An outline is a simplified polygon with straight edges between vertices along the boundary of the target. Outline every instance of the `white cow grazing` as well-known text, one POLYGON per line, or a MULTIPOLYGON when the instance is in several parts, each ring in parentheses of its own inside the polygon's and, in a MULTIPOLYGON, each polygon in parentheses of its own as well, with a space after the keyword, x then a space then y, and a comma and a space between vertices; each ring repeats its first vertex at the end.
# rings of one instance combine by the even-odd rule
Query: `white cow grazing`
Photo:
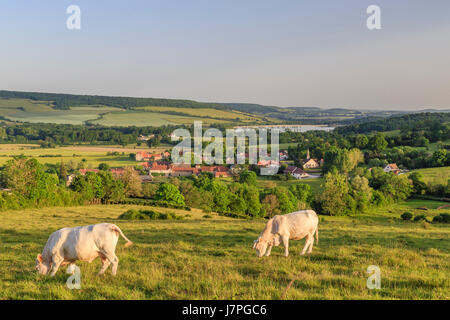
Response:
POLYGON ((271 252, 272 247, 280 245, 280 237, 285 249, 285 256, 287 257, 289 253, 288 250, 289 240, 299 240, 306 237, 305 245, 301 253, 303 256, 307 250, 311 254, 314 241, 314 233, 318 243, 318 217, 314 210, 304 210, 283 215, 277 215, 268 221, 265 228, 261 233, 257 240, 254 241, 253 247, 257 252, 257 256, 262 257, 265 253, 265 256, 269 256, 271 252))
POLYGON ((115 254, 115 250, 119 237, 119 233, 127 242, 126 247, 133 244, 122 232, 116 225, 108 223, 102 223, 93 225, 70 228, 65 228, 58 230, 51 234, 43 250, 42 254, 37 254, 36 269, 40 274, 46 275, 51 271, 51 276, 55 275, 59 267, 69 264, 72 271, 76 260, 92 262, 95 259, 100 256, 102 261, 102 266, 98 274, 99 275, 103 274, 109 265, 112 264, 112 274, 116 275, 119 260, 115 254))

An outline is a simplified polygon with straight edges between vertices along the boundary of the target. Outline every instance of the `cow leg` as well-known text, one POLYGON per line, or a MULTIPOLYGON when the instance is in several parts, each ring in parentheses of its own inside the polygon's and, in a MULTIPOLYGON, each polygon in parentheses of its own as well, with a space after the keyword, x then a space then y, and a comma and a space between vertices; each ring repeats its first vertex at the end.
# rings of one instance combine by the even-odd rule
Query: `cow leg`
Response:
POLYGON ((112 275, 116 275, 118 266, 119 259, 118 258, 114 253, 103 253, 106 258, 108 261, 108 262, 112 264, 112 275))
POLYGON ((50 276, 51 274, 51 277, 55 276, 55 275, 64 259, 57 255, 53 255, 52 260, 52 266, 51 271, 52 269, 50 276))
POLYGON ((102 264, 102 266, 97 275, 99 276, 103 274, 111 263, 107 258, 102 256, 101 258, 102 264))
POLYGON ((311 254, 312 252, 314 241, 314 234, 311 234, 310 237, 311 238, 309 247, 307 252, 309 253, 307 254, 311 254))
POLYGON ((112 262, 113 266, 112 267, 112 275, 116 276, 114 275, 116 275, 119 261, 118 257, 115 254, 114 256, 114 262, 112 262))
POLYGON ((311 244, 311 239, 313 239, 313 236, 312 238, 309 234, 306 238, 305 244, 303 249, 301 253, 301 255, 303 255, 307 252, 306 251, 311 244))
POLYGON ((288 257, 289 253, 288 246, 289 248, 289 237, 285 236, 282 236, 282 239, 283 245, 285 249, 285 257, 288 257))
POLYGON ((266 251, 265 256, 270 256, 271 250, 273 246, 271 245, 269 245, 266 251))
POLYGON ((76 267, 75 263, 70 263, 67 268, 67 273, 74 275, 73 274, 75 273, 76 267))

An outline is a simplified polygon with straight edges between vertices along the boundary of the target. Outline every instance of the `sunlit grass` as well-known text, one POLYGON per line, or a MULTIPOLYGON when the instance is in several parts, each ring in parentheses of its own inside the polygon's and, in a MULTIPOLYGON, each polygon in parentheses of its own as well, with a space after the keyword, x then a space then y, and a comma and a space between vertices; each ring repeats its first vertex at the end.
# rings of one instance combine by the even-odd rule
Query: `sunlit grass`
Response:
MULTIPOLYGON (((121 221, 116 218, 129 208, 143 208, 123 205, 36 209, 0 213, 0 299, 92 299, 279 299, 292 278, 298 278, 287 292, 285 299, 450 299, 449 274, 450 268, 450 227, 434 224, 425 228, 422 223, 402 222, 398 217, 409 205, 401 204, 377 210, 368 215, 356 217, 320 217, 320 239, 311 256, 299 256, 304 241, 291 241, 289 258, 282 257, 282 247, 274 248, 270 257, 258 258, 250 247, 266 223, 262 220, 247 221, 225 218, 212 214, 213 218, 205 220, 200 210, 187 211, 153 208, 162 211, 172 211, 180 215, 192 215, 180 221, 121 221), (60 228, 101 222, 115 222, 134 243, 130 248, 123 248, 124 241, 120 239, 116 252, 120 260, 117 277, 112 277, 109 270, 103 277, 95 277, 101 262, 79 263, 82 274, 82 290, 69 290, 64 284, 68 277, 63 267, 54 278, 39 276, 33 271, 35 257, 42 249, 50 233, 60 228), (381 270, 381 290, 366 289, 366 270, 369 265, 378 265, 381 270)), ((426 213, 431 216, 444 211, 430 210, 426 213)))

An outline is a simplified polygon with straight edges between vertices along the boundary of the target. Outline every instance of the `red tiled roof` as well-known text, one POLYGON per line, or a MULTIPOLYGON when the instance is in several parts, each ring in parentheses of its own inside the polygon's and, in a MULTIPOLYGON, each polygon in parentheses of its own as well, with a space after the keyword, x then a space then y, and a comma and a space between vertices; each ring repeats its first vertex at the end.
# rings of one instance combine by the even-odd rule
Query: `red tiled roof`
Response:
POLYGON ((168 170, 170 169, 170 165, 164 164, 160 164, 156 162, 155 162, 150 166, 150 170, 168 170))
POLYGON ((111 168, 110 170, 112 174, 121 175, 125 172, 125 169, 123 168, 111 168))
POLYGON ((296 169, 298 168, 295 166, 288 166, 284 171, 284 173, 291 173, 296 169))
POLYGON ((297 168, 293 170, 292 173, 295 174, 305 174, 307 173, 303 170, 299 168, 297 168))
POLYGON ((79 169, 79 172, 83 175, 84 175, 88 172, 92 172, 97 173, 100 171, 97 169, 79 169))
POLYGON ((392 163, 394 164, 388 164, 389 167, 394 170, 398 170, 399 169, 397 165, 398 164, 392 163))

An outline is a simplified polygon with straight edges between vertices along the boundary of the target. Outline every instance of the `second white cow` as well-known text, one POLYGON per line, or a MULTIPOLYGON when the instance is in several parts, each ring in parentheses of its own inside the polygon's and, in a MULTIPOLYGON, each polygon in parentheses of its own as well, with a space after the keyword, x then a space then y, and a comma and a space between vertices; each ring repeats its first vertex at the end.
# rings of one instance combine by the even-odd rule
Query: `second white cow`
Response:
POLYGON ((254 241, 253 247, 256 251, 258 257, 269 256, 271 252, 272 247, 280 245, 280 239, 285 249, 285 256, 287 257, 289 253, 289 240, 299 240, 306 237, 305 245, 301 253, 303 255, 308 249, 308 254, 312 252, 315 233, 316 240, 318 243, 318 217, 314 210, 303 210, 283 215, 277 215, 268 221, 264 229, 261 233, 257 240, 254 241))
POLYGON ((37 254, 36 265, 36 270, 41 274, 49 274, 53 277, 60 266, 68 265, 72 269, 76 260, 91 262, 98 257, 101 257, 102 262, 102 266, 98 274, 103 274, 109 265, 112 264, 112 274, 116 275, 119 260, 115 254, 115 250, 120 234, 127 242, 125 246, 131 245, 132 243, 115 224, 105 223, 69 228, 64 228, 56 231, 51 234, 43 250, 42 254, 37 254))

